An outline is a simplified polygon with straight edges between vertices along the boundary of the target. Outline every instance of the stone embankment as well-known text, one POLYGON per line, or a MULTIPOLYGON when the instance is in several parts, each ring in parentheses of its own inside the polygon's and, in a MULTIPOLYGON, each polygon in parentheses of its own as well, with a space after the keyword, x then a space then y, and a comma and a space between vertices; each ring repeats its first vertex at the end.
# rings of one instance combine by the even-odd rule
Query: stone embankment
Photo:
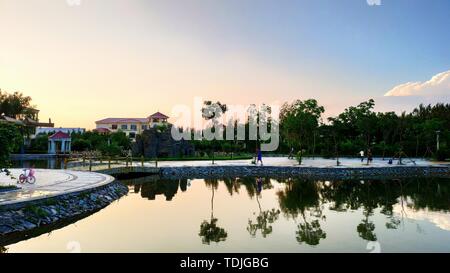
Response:
POLYGON ((162 178, 200 178, 223 177, 247 177, 251 176, 274 177, 295 177, 309 179, 329 179, 331 180, 340 179, 398 178, 407 177, 450 177, 450 166, 400 166, 351 168, 345 167, 318 167, 284 166, 201 166, 189 167, 186 166, 182 167, 164 167, 160 168, 160 174, 162 178))
POLYGON ((128 193, 128 188, 119 182, 113 182, 104 186, 69 194, 59 195, 55 197, 42 199, 14 204, 1 206, 0 209, 0 235, 5 236, 51 225, 61 221, 77 217, 84 214, 97 211, 107 206, 111 203, 128 193))

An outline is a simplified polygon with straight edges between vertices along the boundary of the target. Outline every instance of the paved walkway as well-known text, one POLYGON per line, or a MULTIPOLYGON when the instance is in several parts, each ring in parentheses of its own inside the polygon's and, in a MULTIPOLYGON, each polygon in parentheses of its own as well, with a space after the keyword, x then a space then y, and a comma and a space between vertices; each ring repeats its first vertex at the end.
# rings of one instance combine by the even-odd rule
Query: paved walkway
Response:
MULTIPOLYGON (((336 167, 336 160, 334 159, 314 158, 304 158, 301 166, 298 164, 297 160, 284 157, 264 157, 263 160, 264 166, 285 166, 308 167, 312 167, 323 168, 327 167, 344 168, 360 168, 383 167, 391 167, 398 166, 398 160, 394 160, 392 165, 388 165, 388 159, 382 160, 382 158, 374 158, 373 162, 369 165, 367 165, 367 161, 361 162, 361 160, 357 158, 339 158, 340 166, 336 167)), ((158 161, 158 167, 206 166, 212 166, 212 160, 203 160, 199 161, 158 161)), ((415 163, 415 164, 409 159, 403 159, 402 163, 405 166, 429 166, 450 165, 450 163, 440 162, 436 162, 420 159, 412 159, 415 163)), ((215 161, 214 166, 252 166, 252 160, 248 159, 249 160, 225 160, 215 161)), ((108 168, 108 164, 104 161, 101 165, 100 162, 93 162, 92 171, 100 171, 108 168)), ((90 170, 87 163, 83 166, 74 167, 73 170, 90 170)), ((111 164, 111 168, 125 167, 125 163, 122 162, 118 164, 111 164)), ((143 164, 146 167, 155 167, 155 162, 147 162, 143 164)), ((133 162, 133 166, 142 166, 142 164, 137 160, 133 162)))
MULTIPOLYGON (((36 183, 32 185, 28 184, 17 184, 16 181, 7 176, 3 173, 0 174, 0 186, 14 185, 20 187, 17 190, 5 192, 0 192, 0 205, 12 204, 22 202, 40 199, 80 191, 105 185, 114 181, 113 177, 107 175, 91 172, 84 172, 64 170, 49 170, 37 169, 35 175, 36 179, 36 183)), ((13 177, 18 177, 22 173, 22 169, 12 169, 11 171, 13 177)))
MULTIPOLYGON (((264 166, 288 166, 311 167, 336 167, 336 160, 332 159, 316 158, 317 159, 308 158, 304 158, 301 166, 299 166, 298 161, 294 159, 289 159, 286 157, 267 157, 263 159, 264 166)), ((388 159, 383 160, 380 158, 375 158, 371 164, 367 166, 367 161, 361 162, 361 160, 356 158, 339 158, 340 164, 339 168, 354 167, 362 168, 373 167, 381 167, 398 166, 395 159, 392 165, 388 165, 388 159)), ((162 161, 158 162, 158 167, 200 166, 211 166, 213 161, 209 160, 207 161, 162 161)), ((222 165, 245 166, 250 166, 252 160, 228 160, 224 161, 216 161, 214 165, 224 166, 222 165)), ((429 166, 446 164, 442 162, 433 162, 421 159, 412 159, 416 164, 418 166, 429 166)), ((409 159, 403 159, 402 163, 406 166, 415 166, 409 159)), ((154 166, 154 163, 146 163, 145 166, 154 166)), ((133 165, 140 166, 140 163, 134 162, 133 165)))

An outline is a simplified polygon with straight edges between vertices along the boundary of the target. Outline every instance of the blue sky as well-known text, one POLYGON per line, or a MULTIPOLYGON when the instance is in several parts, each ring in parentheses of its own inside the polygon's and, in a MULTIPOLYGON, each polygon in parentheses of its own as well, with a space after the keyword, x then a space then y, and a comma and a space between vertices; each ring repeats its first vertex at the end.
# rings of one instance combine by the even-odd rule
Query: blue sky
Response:
POLYGON ((0 0, 0 31, 2 38, 0 45, 0 88, 10 91, 19 90, 30 95, 42 111, 40 115, 52 117, 65 126, 93 127, 93 120, 109 117, 129 116, 144 117, 157 110, 169 113, 174 104, 190 104, 195 95, 232 104, 269 103, 275 100, 284 101, 314 97, 329 110, 327 114, 332 115, 363 100, 375 98, 380 110, 409 110, 420 102, 450 102, 450 0, 381 0, 381 5, 370 6, 366 0, 164 0, 81 0, 79 7, 68 5, 68 0, 0 0), (76 117, 65 110, 69 109, 84 109, 76 117), (392 89, 396 90, 388 94, 402 94, 402 97, 384 97, 392 89))
POLYGON ((265 62, 277 64, 285 68, 308 72, 330 71, 345 78, 351 76, 352 80, 364 82, 369 81, 368 91, 376 95, 395 84, 413 80, 427 79, 450 68, 450 1, 444 0, 384 0, 380 6, 369 6, 365 0, 271 1, 264 0, 248 1, 188 1, 181 5, 179 1, 167 1, 159 6, 161 14, 167 15, 169 28, 199 40, 219 54, 229 51, 242 51, 255 56, 265 62))

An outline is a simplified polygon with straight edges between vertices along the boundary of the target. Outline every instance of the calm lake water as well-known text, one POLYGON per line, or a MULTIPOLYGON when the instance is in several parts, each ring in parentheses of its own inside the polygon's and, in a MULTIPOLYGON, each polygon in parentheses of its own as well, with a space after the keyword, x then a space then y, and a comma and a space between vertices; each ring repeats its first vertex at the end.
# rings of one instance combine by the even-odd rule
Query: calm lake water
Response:
POLYGON ((32 160, 28 159, 21 160, 19 159, 11 160, 11 167, 14 168, 30 168, 34 165, 34 168, 43 169, 64 169, 64 160, 60 158, 50 158, 46 159, 36 159, 32 160))
POLYGON ((343 181, 311 181, 296 179, 259 179, 255 178, 216 180, 156 180, 152 178, 142 178, 123 182, 131 189, 129 194, 104 209, 74 223, 30 239, 6 246, 2 251, 15 252, 68 252, 72 251, 91 252, 368 252, 374 251, 389 252, 450 252, 450 179, 422 179, 343 181))

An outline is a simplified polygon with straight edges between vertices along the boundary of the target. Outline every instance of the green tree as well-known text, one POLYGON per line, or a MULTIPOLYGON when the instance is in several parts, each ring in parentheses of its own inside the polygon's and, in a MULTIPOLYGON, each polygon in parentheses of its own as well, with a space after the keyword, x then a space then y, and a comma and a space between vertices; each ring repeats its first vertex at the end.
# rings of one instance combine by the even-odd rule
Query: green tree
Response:
POLYGON ((11 94, 4 92, 0 91, 0 114, 13 118, 16 118, 16 116, 21 115, 32 117, 31 104, 31 97, 25 96, 19 92, 15 92, 11 94))
POLYGON ((48 135, 46 134, 39 134, 32 140, 29 149, 34 151, 46 153, 48 148, 48 135))
MULTIPOLYGON (((395 131, 396 124, 398 123, 398 116, 394 113, 396 112, 387 112, 385 113, 378 113, 377 116, 377 128, 379 129, 381 138, 380 139, 380 146, 382 153, 383 160, 384 160, 387 150, 388 152, 389 146, 388 145, 393 143, 393 139, 395 131)), ((389 152, 391 153, 394 151, 390 150, 389 152)))
POLYGON ((298 100, 291 104, 284 104, 280 113, 280 120, 281 130, 284 137, 291 145, 296 145, 299 149, 300 152, 299 157, 299 164, 302 163, 303 150, 305 146, 311 150, 313 146, 313 142, 315 141, 315 133, 319 125, 321 117, 325 110, 323 106, 320 106, 315 99, 309 99, 304 101, 298 100))
POLYGON ((17 125, 15 125, 3 122, 0 122, 0 173, 4 172, 9 176, 11 175, 8 169, 9 165, 9 160, 10 154, 19 149, 23 142, 23 138, 17 125))
POLYGON ((373 98, 369 100, 361 103, 357 106, 352 106, 344 110, 339 116, 333 120, 339 121, 344 127, 346 129, 341 132, 345 134, 349 137, 353 137, 355 140, 359 139, 363 143, 366 148, 369 148, 371 145, 372 138, 376 131, 376 120, 377 122, 376 113, 372 111, 375 105, 373 98))
POLYGON ((10 154, 18 150, 20 146, 21 146, 23 142, 23 138, 17 125, 15 125, 3 122, 0 122, 0 164, 1 168, 5 168, 9 160, 10 154))
POLYGON ((99 146, 98 149, 103 155, 112 156, 117 156, 122 154, 122 147, 117 144, 117 143, 114 142, 110 144, 104 143, 99 146))
MULTIPOLYGON (((223 124, 220 124, 219 119, 228 109, 227 105, 220 102, 204 101, 203 106, 201 110, 202 116, 204 119, 208 121, 208 120, 212 121, 211 128, 212 132, 215 133, 216 127, 222 127, 223 129, 223 124)), ((212 162, 214 165, 214 155, 218 145, 217 143, 217 139, 215 138, 211 140, 212 156, 212 162)))
POLYGON ((82 151, 87 151, 91 149, 91 144, 89 140, 83 139, 79 138, 81 139, 76 139, 72 141, 72 150, 75 151, 81 152, 82 151))
POLYGON ((110 135, 110 139, 112 143, 114 143, 120 147, 121 147, 124 149, 129 149, 131 145, 131 141, 129 137, 123 132, 115 132, 110 135))

